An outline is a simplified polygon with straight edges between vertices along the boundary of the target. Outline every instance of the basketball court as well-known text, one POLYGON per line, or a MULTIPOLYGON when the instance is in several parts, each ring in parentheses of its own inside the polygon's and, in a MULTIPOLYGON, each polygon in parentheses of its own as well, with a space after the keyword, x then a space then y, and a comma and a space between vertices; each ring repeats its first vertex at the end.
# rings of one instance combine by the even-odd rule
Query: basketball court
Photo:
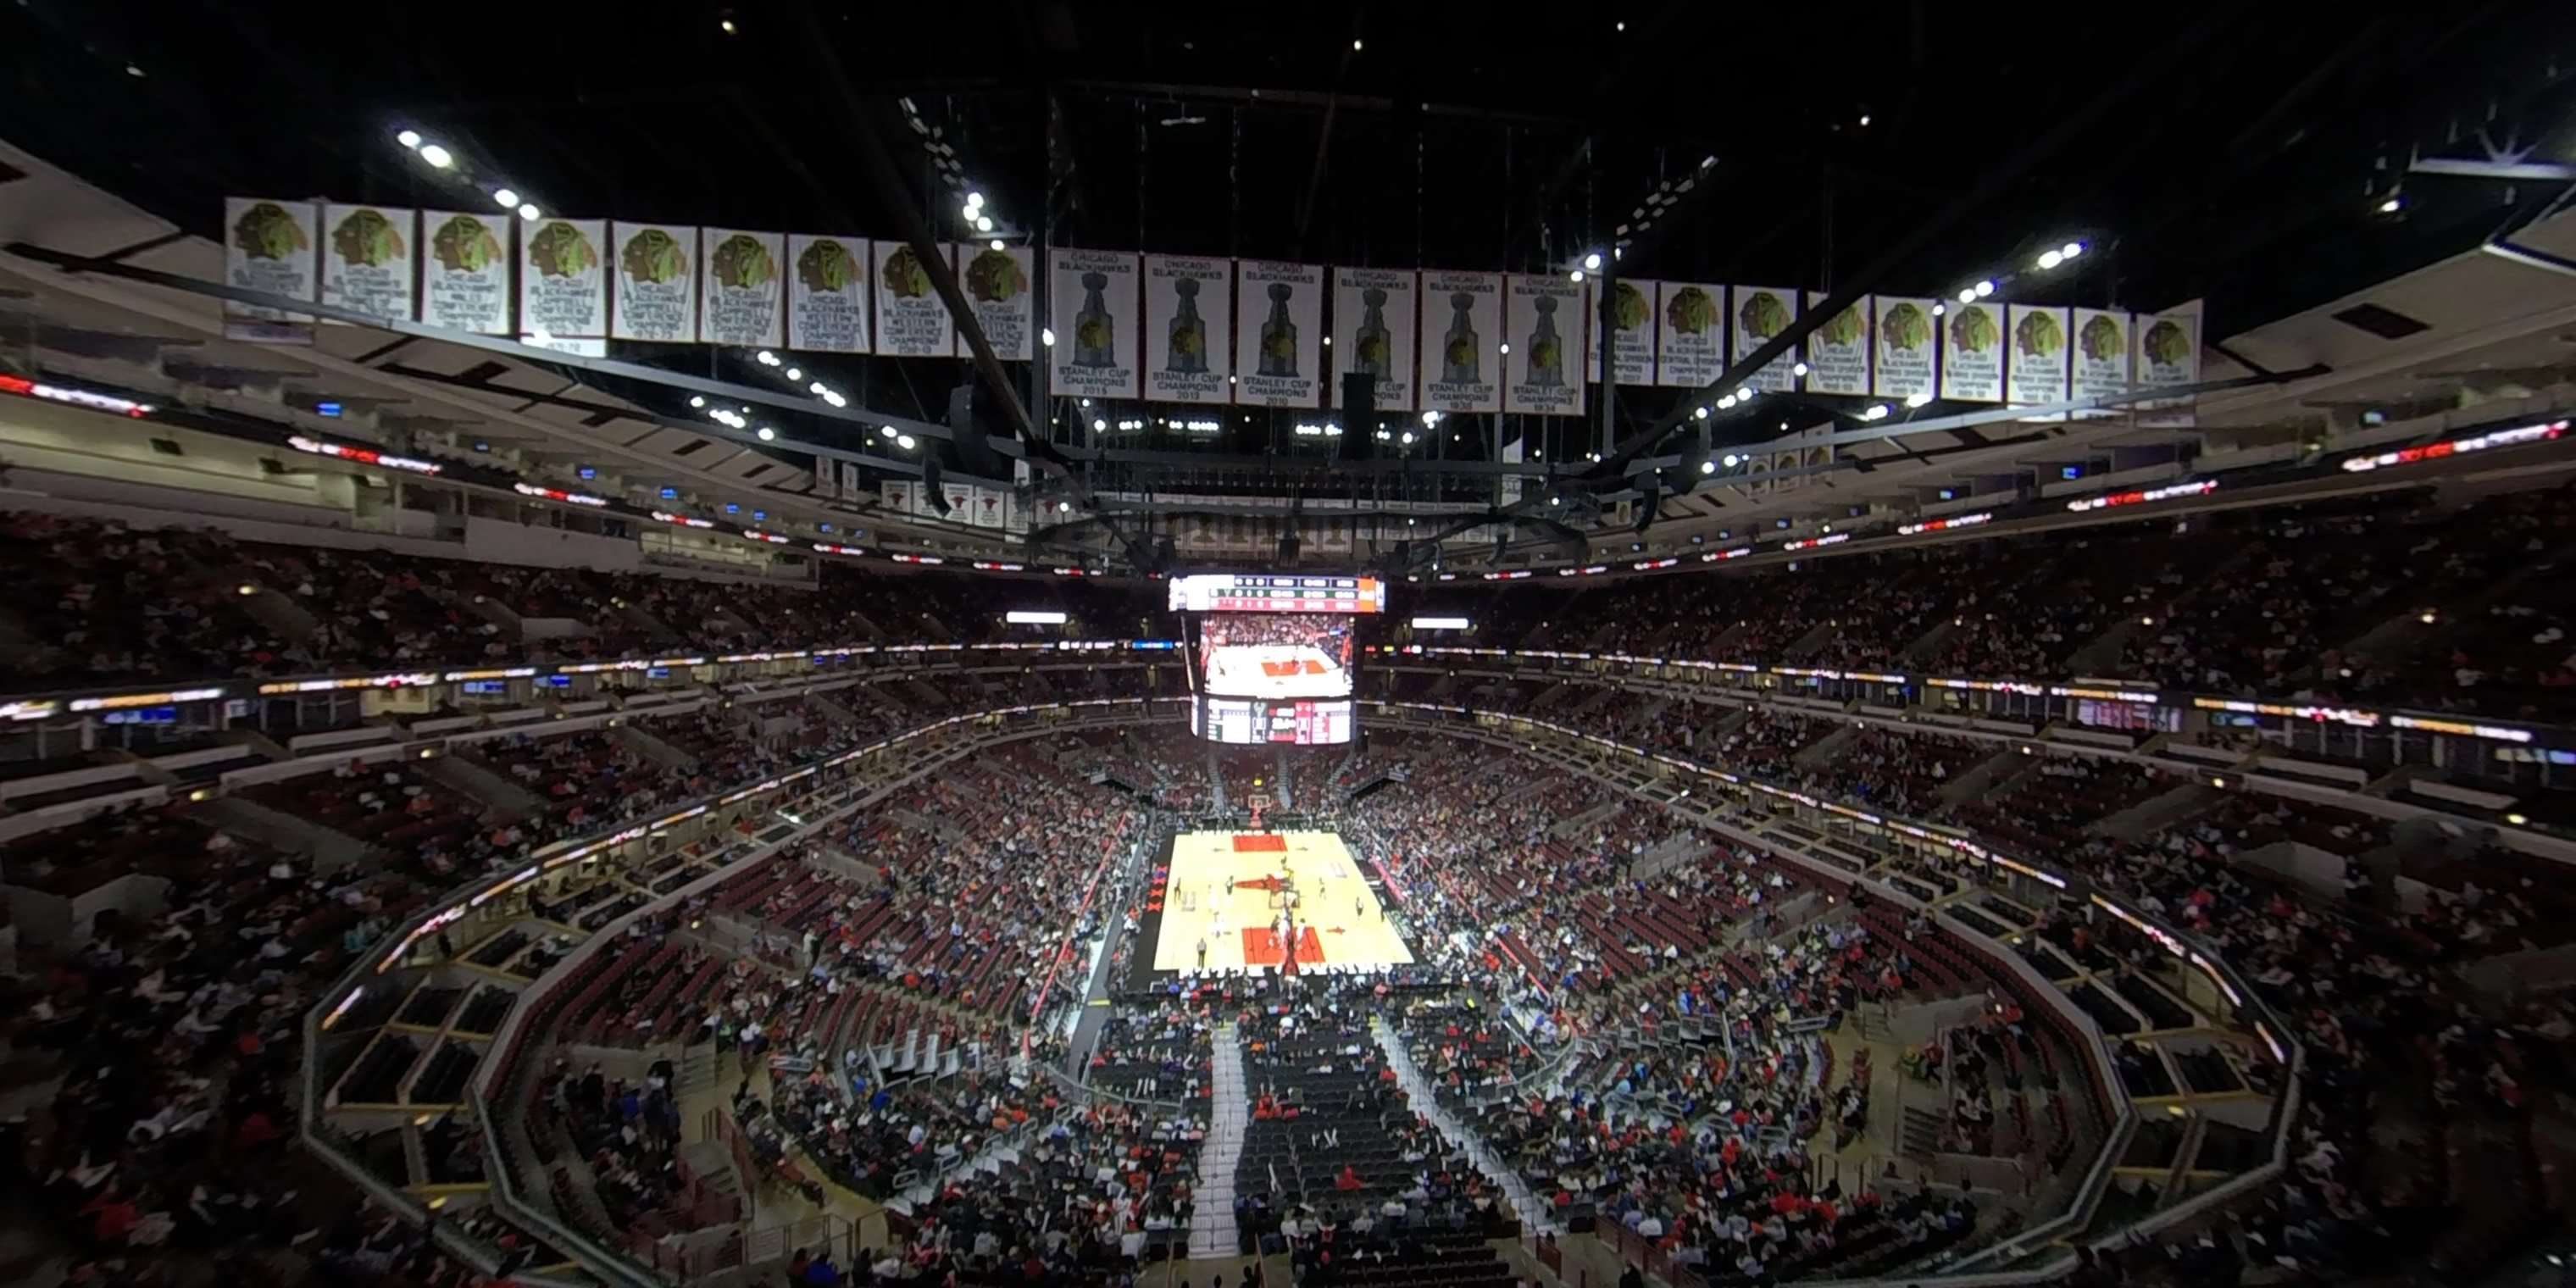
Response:
POLYGON ((1339 836, 1328 831, 1254 833, 1202 832, 1175 836, 1152 961, 1154 970, 1189 972, 1199 967, 1198 944, 1207 944, 1205 965, 1213 970, 1282 966, 1286 951, 1277 929, 1285 913, 1296 926, 1296 966, 1300 972, 1360 971, 1412 963, 1414 958, 1386 916, 1383 905, 1339 836))
POLYGON ((1276 645, 1224 645, 1208 650, 1206 688, 1210 694, 1279 699, 1342 697, 1351 693, 1352 679, 1342 666, 1323 650, 1309 645, 1280 644, 1276 645))

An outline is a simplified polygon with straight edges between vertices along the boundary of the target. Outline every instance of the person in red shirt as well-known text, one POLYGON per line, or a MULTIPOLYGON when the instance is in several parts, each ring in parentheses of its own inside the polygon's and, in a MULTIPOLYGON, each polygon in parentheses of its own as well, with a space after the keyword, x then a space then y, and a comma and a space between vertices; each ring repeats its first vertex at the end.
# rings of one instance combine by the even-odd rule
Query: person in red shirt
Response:
POLYGON ((1358 1190, 1363 1187, 1363 1183, 1357 1176, 1353 1166, 1346 1164, 1336 1179, 1336 1189, 1344 1191, 1358 1190))

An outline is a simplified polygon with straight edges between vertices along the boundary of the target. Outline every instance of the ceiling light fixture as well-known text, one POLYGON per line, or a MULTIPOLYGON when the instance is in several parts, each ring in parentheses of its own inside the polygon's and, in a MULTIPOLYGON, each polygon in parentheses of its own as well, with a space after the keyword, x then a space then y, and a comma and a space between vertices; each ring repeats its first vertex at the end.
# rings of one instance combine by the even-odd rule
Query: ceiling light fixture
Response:
POLYGON ((421 157, 426 163, 437 169, 446 169, 452 167, 454 159, 452 154, 442 146, 435 144, 425 144, 418 150, 421 157))
POLYGON ((917 441, 914 436, 907 434, 898 434, 896 441, 898 447, 903 450, 913 450, 917 445, 917 441))
POLYGON ((493 193, 493 198, 498 206, 504 209, 514 209, 520 202, 520 198, 514 191, 505 187, 497 190, 493 193))
POLYGON ((772 427, 764 425, 757 430, 757 437, 763 442, 772 441, 776 438, 776 431, 772 427))
POLYGON ((542 211, 534 202, 523 203, 517 207, 517 212, 523 221, 532 222, 538 221, 542 216, 542 211))
POLYGON ((417 150, 423 145, 423 137, 417 130, 405 129, 398 132, 396 136, 398 144, 407 149, 417 150))
POLYGON ((1583 269, 1597 271, 1601 266, 1602 258, 1598 251, 1587 253, 1583 261, 1583 269))

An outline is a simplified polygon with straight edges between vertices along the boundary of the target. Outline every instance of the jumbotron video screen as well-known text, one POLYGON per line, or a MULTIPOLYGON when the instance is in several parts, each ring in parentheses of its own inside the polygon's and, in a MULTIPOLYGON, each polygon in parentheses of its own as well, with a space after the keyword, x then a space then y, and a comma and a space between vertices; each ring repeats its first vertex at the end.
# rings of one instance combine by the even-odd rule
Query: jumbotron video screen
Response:
POLYGON ((1193 691, 1192 730, 1205 738, 1225 744, 1343 744, 1352 738, 1356 622, 1384 610, 1384 585, 1376 578, 1299 576, 1286 574, 1196 574, 1171 580, 1170 607, 1185 614, 1193 691))

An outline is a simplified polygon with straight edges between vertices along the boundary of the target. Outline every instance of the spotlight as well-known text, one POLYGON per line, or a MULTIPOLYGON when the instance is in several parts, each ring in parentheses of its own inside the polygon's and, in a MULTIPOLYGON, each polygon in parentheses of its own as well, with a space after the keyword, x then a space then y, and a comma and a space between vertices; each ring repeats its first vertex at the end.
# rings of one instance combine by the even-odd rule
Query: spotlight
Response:
POLYGON ((965 206, 968 211, 972 212, 977 210, 985 204, 985 197, 978 191, 970 191, 965 198, 965 206))
POLYGON ((2041 253, 2037 260, 2037 267, 2042 270, 2050 270, 2055 268, 2064 260, 2061 250, 2051 249, 2041 253))
POLYGON ((1974 289, 1975 297, 1984 298, 1993 294, 1996 289, 1996 284, 1990 279, 1979 281, 1974 289))
POLYGON ((1601 266, 1601 255, 1597 252, 1586 253, 1582 265, 1584 269, 1597 271, 1601 266))
POLYGON ((1709 408, 1705 406, 1700 406, 1693 409, 1693 419, 1705 421, 1709 415, 1709 408))
POLYGON ((917 445, 917 440, 909 434, 898 434, 896 441, 898 447, 903 450, 913 450, 917 445))
POLYGON ((1750 403, 1755 397, 1754 391, 1747 385, 1738 389, 1735 395, 1739 403, 1750 403))
POLYGON ((1930 391, 1919 391, 1905 398, 1905 405, 1910 408, 1919 408, 1927 405, 1933 400, 1930 391))
POLYGON ((757 437, 762 441, 773 441, 776 437, 776 431, 772 427, 764 425, 757 430, 757 437))
POLYGON ((827 387, 823 382, 817 381, 809 384, 809 392, 815 395, 820 396, 827 392, 827 387))
POLYGON ((520 198, 514 191, 505 187, 497 190, 493 193, 493 198, 498 206, 504 209, 514 209, 520 202, 520 198))
POLYGON ((788 367, 785 373, 786 378, 791 381, 797 381, 802 379, 801 369, 794 367, 788 367))
POLYGON ((1723 467, 1731 469, 1738 467, 1743 459, 1739 454, 1729 453, 1722 457, 1723 467))
POLYGON ((1943 316, 1946 311, 1946 305, 1939 302, 1935 302, 1932 307, 1931 312, 1932 316, 1937 317, 1943 316))
POLYGON ((1957 296, 1958 301, 1964 304, 1973 302, 1977 297, 1977 292, 1974 287, 1960 289, 1957 296))
POLYGON ((2082 241, 2071 241, 2058 249, 2062 260, 2071 260, 2081 255, 2087 249, 2082 241))
POLYGON ((2377 208, 2380 213, 2387 214, 2396 213, 2402 209, 2405 203, 2402 194, 2393 194, 2380 203, 2377 208))
POLYGON ((454 159, 451 153, 442 146, 435 144, 426 144, 418 149, 420 157, 433 168, 446 169, 451 167, 454 159))
POLYGON ((780 361, 774 352, 765 349, 757 351, 754 359, 762 365, 774 367, 780 365, 780 361))
POLYGON ((692 396, 689 401, 690 406, 694 409, 703 409, 706 405, 706 399, 702 396, 692 396))
POLYGON ((979 216, 974 221, 974 226, 978 232, 990 233, 996 227, 994 222, 989 216, 979 216))
POLYGON ((1042 346, 1051 348, 1056 342, 1056 337, 1051 328, 1043 328, 1041 335, 1042 346))
POLYGON ((1810 366, 1802 361, 1793 364, 1792 372, 1794 376, 1804 377, 1809 374, 1810 366))
POLYGON ((398 144, 407 149, 417 150, 423 145, 423 136, 415 130, 405 129, 398 132, 396 137, 398 144))
POLYGON ((881 426, 881 436, 888 439, 896 438, 900 432, 895 426, 889 425, 881 426))
POLYGON ((1103 418, 1096 418, 1092 423, 1092 427, 1095 432, 1105 432, 1107 428, 1107 421, 1103 418))
POLYGON ((1570 272, 1569 277, 1570 282, 1581 283, 1585 278, 1584 270, 1578 269, 1570 272))
MULTIPOLYGON (((1715 462, 1703 460, 1700 466, 1700 472, 1705 475, 1715 473, 1717 466, 1715 462)), ((1729 456, 1728 462, 1731 466, 1735 458, 1729 456)))
POLYGON ((542 217, 542 210, 534 203, 523 203, 517 208, 517 212, 524 221, 535 222, 542 217))
POLYGON ((993 239, 990 244, 990 249, 997 252, 1002 251, 1006 248, 1003 241, 999 239, 993 239))

